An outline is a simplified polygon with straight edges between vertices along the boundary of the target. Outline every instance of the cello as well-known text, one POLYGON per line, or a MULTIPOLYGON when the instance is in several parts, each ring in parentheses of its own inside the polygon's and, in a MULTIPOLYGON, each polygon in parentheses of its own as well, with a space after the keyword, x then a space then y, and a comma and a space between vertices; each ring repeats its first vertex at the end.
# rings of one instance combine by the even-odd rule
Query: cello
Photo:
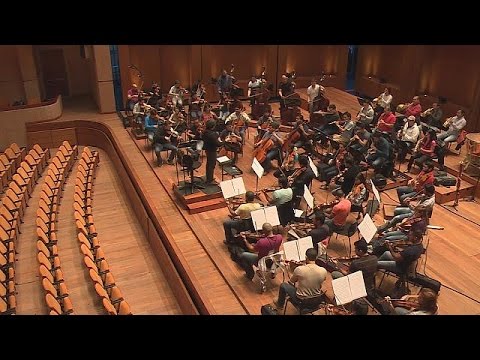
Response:
POLYGON ((274 145, 274 140, 270 137, 274 136, 272 132, 269 138, 263 140, 261 144, 253 151, 253 156, 257 159, 259 163, 263 163, 265 161, 267 153, 269 152, 274 145))

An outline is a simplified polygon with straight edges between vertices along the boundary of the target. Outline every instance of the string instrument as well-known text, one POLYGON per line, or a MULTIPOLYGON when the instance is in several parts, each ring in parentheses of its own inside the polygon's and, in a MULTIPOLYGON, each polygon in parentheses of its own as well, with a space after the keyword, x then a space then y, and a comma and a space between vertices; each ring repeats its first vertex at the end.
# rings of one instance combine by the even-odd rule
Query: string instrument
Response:
POLYGON ((300 237, 304 237, 308 236, 308 233, 315 228, 315 225, 312 223, 304 222, 306 223, 300 223, 290 224, 289 227, 292 230, 300 237))
POLYGON ((319 92, 317 96, 314 99, 312 103, 313 103, 313 112, 318 111, 326 111, 329 105, 330 105, 330 101, 320 89, 319 92))
POLYGON ((266 236, 261 232, 246 231, 244 232, 240 232, 239 236, 245 236, 248 242, 249 241, 251 243, 255 243, 262 238, 266 236))
POLYGON ((415 297, 407 295, 399 299, 392 299, 388 296, 386 297, 382 300, 379 301, 381 302, 385 302, 389 303, 392 307, 400 307, 405 308, 409 310, 417 309, 420 305, 418 302, 418 297, 415 296, 415 297))
POLYGON ((330 208, 332 208, 340 202, 338 201, 340 200, 336 199, 329 202, 326 202, 322 204, 316 205, 314 208, 314 210, 324 210, 330 208))
MULTIPOLYGON (((245 200, 239 197, 231 197, 233 198, 226 199, 227 206, 231 208, 234 211, 241 205, 245 203, 245 200)), ((236 217, 236 215, 229 214, 230 217, 236 217)))
POLYGON ((278 186, 271 186, 273 187, 269 187, 256 191, 255 194, 256 198, 260 200, 262 202, 266 202, 267 204, 270 200, 267 195, 267 193, 277 191, 275 190, 282 189, 278 186), (263 195, 264 199, 260 197, 263 195))
POLYGON ((297 177, 302 175, 307 169, 306 167, 302 167, 295 170, 293 174, 288 177, 288 182, 289 186, 293 186, 292 185, 296 180, 297 177))
POLYGON ((170 141, 172 140, 172 136, 175 139, 177 139, 179 135, 179 133, 174 129, 172 127, 168 127, 168 129, 166 129, 166 134, 167 134, 166 138, 170 141))
POLYGON ((275 144, 273 139, 271 137, 276 136, 275 133, 271 133, 269 138, 264 139, 260 145, 253 151, 253 156, 261 163, 265 161, 267 153, 272 149, 275 144))
POLYGON ((282 146, 282 151, 287 152, 290 147, 291 144, 294 144, 301 139, 302 135, 302 133, 299 127, 295 125, 295 127, 286 137, 282 146))
POLYGON ((331 315, 341 315, 343 316, 354 315, 353 312, 352 312, 348 310, 344 307, 330 304, 328 304, 325 309, 326 310, 326 314, 331 315))

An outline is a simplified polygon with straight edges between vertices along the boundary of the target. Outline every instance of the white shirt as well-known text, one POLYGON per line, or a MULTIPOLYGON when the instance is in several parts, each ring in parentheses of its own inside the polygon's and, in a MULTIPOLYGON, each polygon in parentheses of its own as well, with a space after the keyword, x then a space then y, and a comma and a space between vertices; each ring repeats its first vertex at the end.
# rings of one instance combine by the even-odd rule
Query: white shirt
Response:
POLYGON ((464 117, 458 118, 458 116, 455 116, 449 128, 449 131, 457 131, 457 132, 464 128, 466 125, 466 121, 464 117))
POLYGON ((384 94, 386 93, 382 93, 378 98, 378 100, 377 104, 382 107, 385 108, 388 104, 389 106, 393 98, 391 94, 387 95, 384 94))
POLYGON ((180 94, 180 88, 177 89, 174 84, 174 86, 171 87, 169 91, 169 94, 174 96, 174 97, 178 98, 180 94))
POLYGON ((230 122, 228 121, 233 121, 242 119, 245 123, 247 123, 251 121, 250 117, 244 112, 241 112, 238 117, 237 114, 234 112, 228 116, 225 121, 225 123, 230 122))
POLYGON ((316 83, 314 88, 311 84, 307 89, 307 92, 308 102, 311 102, 317 97, 320 90, 320 85, 316 83))
POLYGON ((358 118, 360 120, 364 119, 366 123, 371 123, 373 119, 374 115, 374 111, 370 104, 366 105, 368 106, 363 106, 360 110, 358 118), (362 115, 363 113, 363 117, 362 115))
POLYGON ((411 127, 408 127, 408 123, 404 125, 402 132, 403 136, 401 138, 402 141, 406 141, 414 143, 416 143, 418 139, 420 132, 418 127, 416 123, 411 127))

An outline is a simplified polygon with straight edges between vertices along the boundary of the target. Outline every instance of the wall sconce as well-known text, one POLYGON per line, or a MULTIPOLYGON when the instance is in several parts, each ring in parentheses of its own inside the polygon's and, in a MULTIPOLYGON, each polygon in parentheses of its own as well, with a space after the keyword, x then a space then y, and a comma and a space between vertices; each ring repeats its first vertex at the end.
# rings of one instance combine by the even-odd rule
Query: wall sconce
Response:
POLYGON ((368 79, 372 79, 372 74, 368 74, 368 79))

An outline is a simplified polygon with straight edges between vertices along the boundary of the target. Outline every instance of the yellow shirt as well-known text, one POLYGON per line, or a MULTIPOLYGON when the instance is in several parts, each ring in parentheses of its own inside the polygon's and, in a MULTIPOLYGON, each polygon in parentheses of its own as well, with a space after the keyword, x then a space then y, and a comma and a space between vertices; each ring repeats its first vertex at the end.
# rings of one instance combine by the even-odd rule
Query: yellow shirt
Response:
POLYGON ((261 205, 258 203, 246 203, 241 205, 236 209, 235 214, 239 215, 241 219, 248 219, 252 218, 250 213, 255 210, 261 209, 261 205))

